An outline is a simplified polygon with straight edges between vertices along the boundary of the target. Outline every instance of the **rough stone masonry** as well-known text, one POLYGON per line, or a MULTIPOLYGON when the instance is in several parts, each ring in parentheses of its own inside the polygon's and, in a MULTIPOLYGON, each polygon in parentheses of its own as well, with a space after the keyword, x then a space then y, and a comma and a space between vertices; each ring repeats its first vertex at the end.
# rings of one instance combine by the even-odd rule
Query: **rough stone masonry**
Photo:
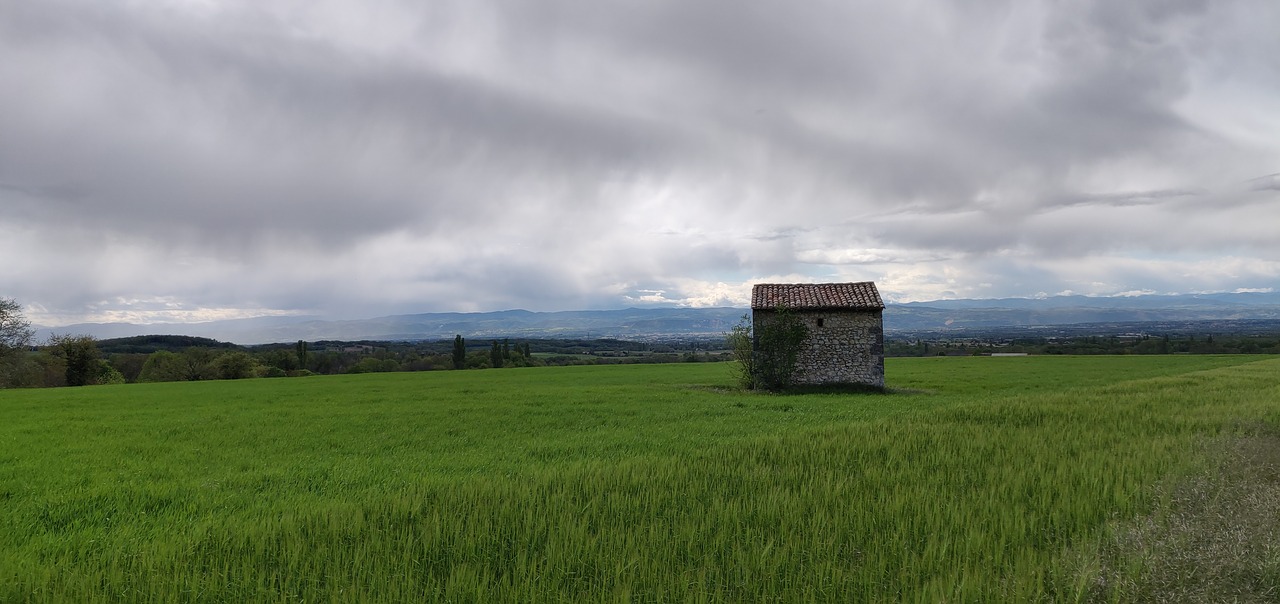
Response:
POLYGON ((752 303, 753 331, 758 334, 764 326, 776 318, 778 310, 783 308, 803 321, 808 329, 808 337, 801 347, 793 382, 804 385, 841 385, 856 384, 884 387, 883 303, 873 282, 851 283, 803 284, 758 284, 753 287, 752 303))

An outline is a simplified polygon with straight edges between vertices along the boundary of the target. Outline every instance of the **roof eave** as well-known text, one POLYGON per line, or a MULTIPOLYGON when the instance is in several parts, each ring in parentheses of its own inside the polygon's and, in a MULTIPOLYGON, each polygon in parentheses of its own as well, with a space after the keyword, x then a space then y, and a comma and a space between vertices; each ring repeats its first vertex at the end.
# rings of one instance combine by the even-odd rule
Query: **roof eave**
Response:
MULTIPOLYGON (((812 306, 798 307, 786 306, 786 310, 794 312, 806 311, 882 311, 886 308, 883 306, 826 306, 816 307, 812 306)), ((752 306, 751 311, 775 311, 779 308, 775 306, 762 306, 760 307, 752 306)))

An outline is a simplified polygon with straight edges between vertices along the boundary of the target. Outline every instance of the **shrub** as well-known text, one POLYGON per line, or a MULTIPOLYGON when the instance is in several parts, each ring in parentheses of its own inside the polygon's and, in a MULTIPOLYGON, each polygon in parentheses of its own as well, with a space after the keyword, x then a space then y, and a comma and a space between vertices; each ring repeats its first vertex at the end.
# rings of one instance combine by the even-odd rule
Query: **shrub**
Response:
POLYGON ((736 363, 735 368, 735 377, 740 386, 746 389, 753 389, 755 385, 755 359, 753 344, 751 318, 745 313, 738 324, 734 326, 726 338, 727 344, 736 363))
POLYGON ((787 388, 793 384, 800 352, 809 335, 809 331, 802 319, 783 306, 779 306, 771 313, 759 322, 760 327, 754 335, 753 357, 752 364, 752 387, 774 390, 787 388))
POLYGON ((255 373, 257 362, 250 354, 242 351, 224 353, 215 359, 212 364, 219 379, 242 379, 252 377, 255 373))
POLYGON ((140 382, 157 382, 182 381, 187 379, 187 362, 177 354, 166 350, 160 350, 151 354, 144 363, 137 379, 140 382))

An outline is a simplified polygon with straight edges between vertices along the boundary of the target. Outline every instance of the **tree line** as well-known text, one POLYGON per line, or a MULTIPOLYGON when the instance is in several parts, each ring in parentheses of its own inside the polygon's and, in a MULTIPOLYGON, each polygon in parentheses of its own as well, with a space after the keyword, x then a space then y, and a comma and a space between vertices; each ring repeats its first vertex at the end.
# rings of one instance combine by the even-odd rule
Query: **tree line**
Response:
POLYGON ((1044 355, 1079 355, 1174 354, 1280 354, 1280 335, 1206 333, 1202 334, 1146 334, 1039 338, 1022 337, 1014 338, 972 338, 960 337, 931 339, 918 337, 910 338, 886 338, 886 356, 945 356, 978 355, 997 353, 1020 353, 1044 355))
POLYGON ((459 334, 451 341, 402 342, 370 341, 323 341, 244 346, 193 336, 153 335, 101 340, 82 335, 59 335, 39 343, 33 341, 33 332, 15 301, 0 298, 0 387, 46 387, 145 382, 213 380, 405 371, 458 370, 545 366, 550 365, 643 363, 729 360, 727 354, 711 350, 717 343, 700 340, 648 343, 612 339, 580 340, 545 339, 524 341, 489 339, 468 341, 459 334))

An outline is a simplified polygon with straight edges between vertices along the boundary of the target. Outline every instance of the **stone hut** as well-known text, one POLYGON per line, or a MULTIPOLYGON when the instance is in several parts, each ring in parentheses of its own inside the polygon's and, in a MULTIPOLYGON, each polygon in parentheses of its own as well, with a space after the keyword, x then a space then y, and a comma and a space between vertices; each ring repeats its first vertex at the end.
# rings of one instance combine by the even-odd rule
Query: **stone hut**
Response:
POLYGON ((804 322, 809 334, 798 355, 794 383, 808 385, 833 384, 857 384, 884 387, 883 303, 874 282, 818 284, 756 284, 752 292, 752 313, 753 333, 760 334, 762 327, 775 317, 779 308, 784 308, 804 322))

